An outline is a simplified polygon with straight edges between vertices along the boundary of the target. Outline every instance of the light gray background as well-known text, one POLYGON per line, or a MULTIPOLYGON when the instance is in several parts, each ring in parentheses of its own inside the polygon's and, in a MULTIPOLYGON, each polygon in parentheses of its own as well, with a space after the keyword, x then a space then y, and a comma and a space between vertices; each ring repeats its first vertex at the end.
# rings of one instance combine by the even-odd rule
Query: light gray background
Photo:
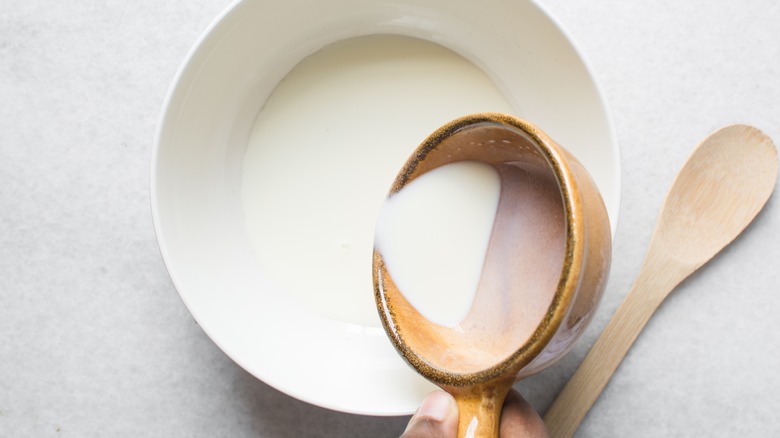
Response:
MULTIPOLYGON (((149 165, 155 128, 164 97, 183 58, 207 25, 229 4, 229 0, 184 0, 92 1, 0 0, 0 436, 133 436, 396 437, 408 419, 351 416, 311 406, 277 392, 240 369, 207 338, 183 306, 162 264, 150 220, 149 165)), ((772 0, 728 1, 545 1, 546 6, 568 29, 590 61, 612 107, 622 152, 623 179, 622 206, 610 283, 595 321, 573 352, 553 368, 518 386, 541 412, 546 409, 626 293, 640 265, 661 201, 675 174, 699 139, 722 125, 738 122, 752 123, 780 141, 780 4, 772 0)), ((655 315, 580 429, 580 437, 739 436, 776 436, 780 431, 780 317, 780 201, 776 197, 742 237, 676 291, 655 315)))

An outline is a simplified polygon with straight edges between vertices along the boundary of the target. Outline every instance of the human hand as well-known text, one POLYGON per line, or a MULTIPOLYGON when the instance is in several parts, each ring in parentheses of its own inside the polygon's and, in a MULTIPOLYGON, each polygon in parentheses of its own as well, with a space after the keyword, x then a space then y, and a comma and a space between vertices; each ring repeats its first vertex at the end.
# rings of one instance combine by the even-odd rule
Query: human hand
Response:
MULTIPOLYGON (((401 438, 456 438, 458 423, 458 410, 454 398, 444 391, 434 391, 425 398, 418 410, 411 419, 401 438)), ((500 421, 500 438, 549 438, 549 433, 540 416, 517 391, 511 390, 505 399, 500 421)))

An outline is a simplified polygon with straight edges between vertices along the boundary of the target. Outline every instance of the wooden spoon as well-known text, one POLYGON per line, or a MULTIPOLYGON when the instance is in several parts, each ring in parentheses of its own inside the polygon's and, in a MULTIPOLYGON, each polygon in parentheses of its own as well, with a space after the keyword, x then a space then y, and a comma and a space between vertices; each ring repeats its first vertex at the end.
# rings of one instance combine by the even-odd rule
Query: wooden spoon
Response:
POLYGON ((631 290, 577 370, 547 412, 544 419, 553 437, 558 438, 571 437, 605 386, 638 335, 656 309, 678 284, 704 264, 739 235, 765 205, 775 186, 778 170, 777 152, 770 138, 754 127, 742 125, 734 125, 720 129, 701 142, 678 174, 661 209, 643 266, 631 290))

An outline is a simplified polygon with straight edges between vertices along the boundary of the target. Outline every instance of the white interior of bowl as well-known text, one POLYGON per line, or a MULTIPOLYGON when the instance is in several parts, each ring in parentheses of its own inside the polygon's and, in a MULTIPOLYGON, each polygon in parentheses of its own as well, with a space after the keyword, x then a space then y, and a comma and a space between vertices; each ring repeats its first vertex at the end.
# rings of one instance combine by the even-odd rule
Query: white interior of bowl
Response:
POLYGON ((410 414, 430 387, 397 356, 381 328, 329 319, 305 310, 283 292, 261 271, 247 237, 241 199, 242 167, 247 140, 259 111, 278 83, 301 59, 333 42, 362 35, 399 34, 428 40, 453 50, 484 70, 515 108, 517 115, 534 122, 581 160, 594 177, 604 197, 614 229, 618 212, 620 176, 618 150, 606 105, 586 65, 564 32, 544 11, 530 1, 453 2, 446 0, 407 0, 373 1, 357 0, 264 2, 246 0, 233 4, 204 35, 185 62, 168 96, 159 128, 152 172, 152 199, 156 231, 165 263, 180 295, 202 328, 229 356, 249 372, 283 392, 313 404, 345 412, 376 415, 410 414))

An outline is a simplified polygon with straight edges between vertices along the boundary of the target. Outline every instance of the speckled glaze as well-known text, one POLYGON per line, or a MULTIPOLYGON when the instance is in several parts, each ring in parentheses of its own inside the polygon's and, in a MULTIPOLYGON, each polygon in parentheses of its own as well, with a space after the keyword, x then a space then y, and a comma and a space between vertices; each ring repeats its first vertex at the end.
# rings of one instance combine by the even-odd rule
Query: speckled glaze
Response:
MULTIPOLYGON (((439 166, 462 160, 475 160, 495 165, 519 161, 531 166, 541 166, 553 175, 560 192, 564 212, 565 252, 557 286, 546 313, 526 341, 510 347, 504 359, 485 366, 458 367, 456 363, 441 358, 454 356, 458 360, 469 360, 468 354, 458 356, 458 350, 466 346, 449 342, 451 329, 432 324, 415 311, 398 291, 386 269, 380 251, 374 251, 373 268, 375 298, 383 325, 394 346, 405 360, 422 375, 455 395, 462 409, 473 412, 473 417, 497 415, 507 391, 515 380, 535 373, 550 365, 566 353, 586 327, 602 294, 607 279, 611 257, 611 231, 606 209, 597 188, 585 168, 569 153, 533 124, 510 115, 495 113, 479 113, 457 119, 439 128, 420 145, 405 164, 392 185, 390 193, 395 193, 417 177, 439 166), (513 141, 496 141, 497 135, 510 135, 513 141)), ((491 436, 498 424, 491 426, 484 420, 477 436, 491 436)), ((461 418, 461 433, 469 425, 461 418)))

